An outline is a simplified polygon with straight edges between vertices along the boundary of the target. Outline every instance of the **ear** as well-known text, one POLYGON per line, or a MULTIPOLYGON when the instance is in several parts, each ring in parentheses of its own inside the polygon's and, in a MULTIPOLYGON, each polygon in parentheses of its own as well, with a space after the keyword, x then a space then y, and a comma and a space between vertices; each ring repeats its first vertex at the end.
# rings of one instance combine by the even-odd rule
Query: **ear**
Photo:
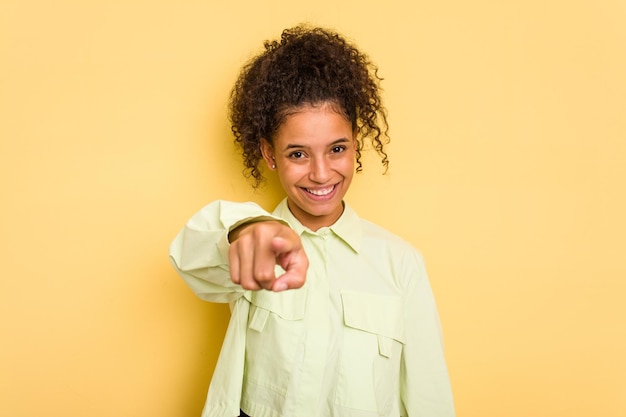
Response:
POLYGON ((266 163, 269 169, 274 170, 276 169, 275 156, 273 146, 265 138, 261 138, 260 144, 261 152, 266 163))

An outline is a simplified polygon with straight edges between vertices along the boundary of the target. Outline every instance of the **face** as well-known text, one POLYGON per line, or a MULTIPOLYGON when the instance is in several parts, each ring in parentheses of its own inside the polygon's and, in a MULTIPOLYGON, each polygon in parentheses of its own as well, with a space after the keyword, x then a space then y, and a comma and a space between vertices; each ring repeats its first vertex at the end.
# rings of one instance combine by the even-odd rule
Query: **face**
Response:
POLYGON ((282 186, 286 193, 290 210, 301 223, 312 230, 331 225, 340 217, 343 211, 342 201, 349 187, 355 170, 356 144, 351 124, 343 115, 339 114, 328 105, 314 106, 305 106, 299 111, 287 117, 276 133, 272 144, 262 139, 261 148, 264 158, 270 169, 276 169, 282 186))

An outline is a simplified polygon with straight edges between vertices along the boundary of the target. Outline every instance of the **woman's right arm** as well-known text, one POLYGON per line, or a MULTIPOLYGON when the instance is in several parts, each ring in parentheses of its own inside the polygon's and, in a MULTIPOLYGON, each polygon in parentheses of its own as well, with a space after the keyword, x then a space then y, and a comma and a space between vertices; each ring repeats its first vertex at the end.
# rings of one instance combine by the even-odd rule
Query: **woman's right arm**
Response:
POLYGON ((245 290, 231 280, 229 264, 229 233, 244 224, 264 220, 281 220, 274 217, 255 203, 240 203, 218 200, 204 207, 191 218, 173 240, 169 249, 170 260, 179 274, 199 297, 205 300, 215 302, 230 302, 242 295, 245 290))
POLYGON ((178 234, 170 246, 170 258, 174 267, 195 293, 204 300, 215 302, 230 302, 242 295, 244 291, 263 289, 278 291, 290 288, 298 288, 304 284, 308 261, 299 237, 283 220, 273 216, 254 203, 236 203, 225 201, 217 201, 205 207, 192 217, 178 234), (276 277, 274 271, 276 263, 285 270, 285 274, 276 277))

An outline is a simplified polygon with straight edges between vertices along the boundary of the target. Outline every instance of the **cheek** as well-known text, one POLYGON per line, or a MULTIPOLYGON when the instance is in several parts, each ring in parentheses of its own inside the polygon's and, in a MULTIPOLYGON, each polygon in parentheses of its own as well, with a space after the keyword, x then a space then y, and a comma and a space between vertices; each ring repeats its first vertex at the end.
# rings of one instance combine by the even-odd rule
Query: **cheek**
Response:
POLYGON ((283 184, 292 183, 296 181, 305 175, 306 175, 306 167, 303 165, 297 165, 288 163, 281 166, 277 169, 279 176, 283 184))
POLYGON ((356 153, 352 152, 350 156, 346 158, 343 161, 344 170, 347 171, 354 172, 356 168, 356 153))

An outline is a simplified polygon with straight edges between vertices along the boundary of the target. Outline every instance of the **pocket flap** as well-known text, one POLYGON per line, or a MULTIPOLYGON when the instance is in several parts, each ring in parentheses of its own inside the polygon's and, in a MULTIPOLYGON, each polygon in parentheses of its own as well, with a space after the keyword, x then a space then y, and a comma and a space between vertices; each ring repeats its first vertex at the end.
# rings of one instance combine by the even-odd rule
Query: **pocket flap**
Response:
POLYGON ((354 328, 371 333, 388 337, 402 343, 405 341, 405 331, 402 304, 402 298, 395 296, 388 296, 375 294, 351 292, 342 292, 341 295, 343 307, 344 321, 345 325, 354 328))
POLYGON ((255 306, 269 311, 276 314, 283 319, 288 320, 300 320, 304 318, 306 305, 306 299, 307 289, 304 287, 299 289, 287 290, 278 293, 266 290, 252 291, 245 293, 245 297, 255 306))

